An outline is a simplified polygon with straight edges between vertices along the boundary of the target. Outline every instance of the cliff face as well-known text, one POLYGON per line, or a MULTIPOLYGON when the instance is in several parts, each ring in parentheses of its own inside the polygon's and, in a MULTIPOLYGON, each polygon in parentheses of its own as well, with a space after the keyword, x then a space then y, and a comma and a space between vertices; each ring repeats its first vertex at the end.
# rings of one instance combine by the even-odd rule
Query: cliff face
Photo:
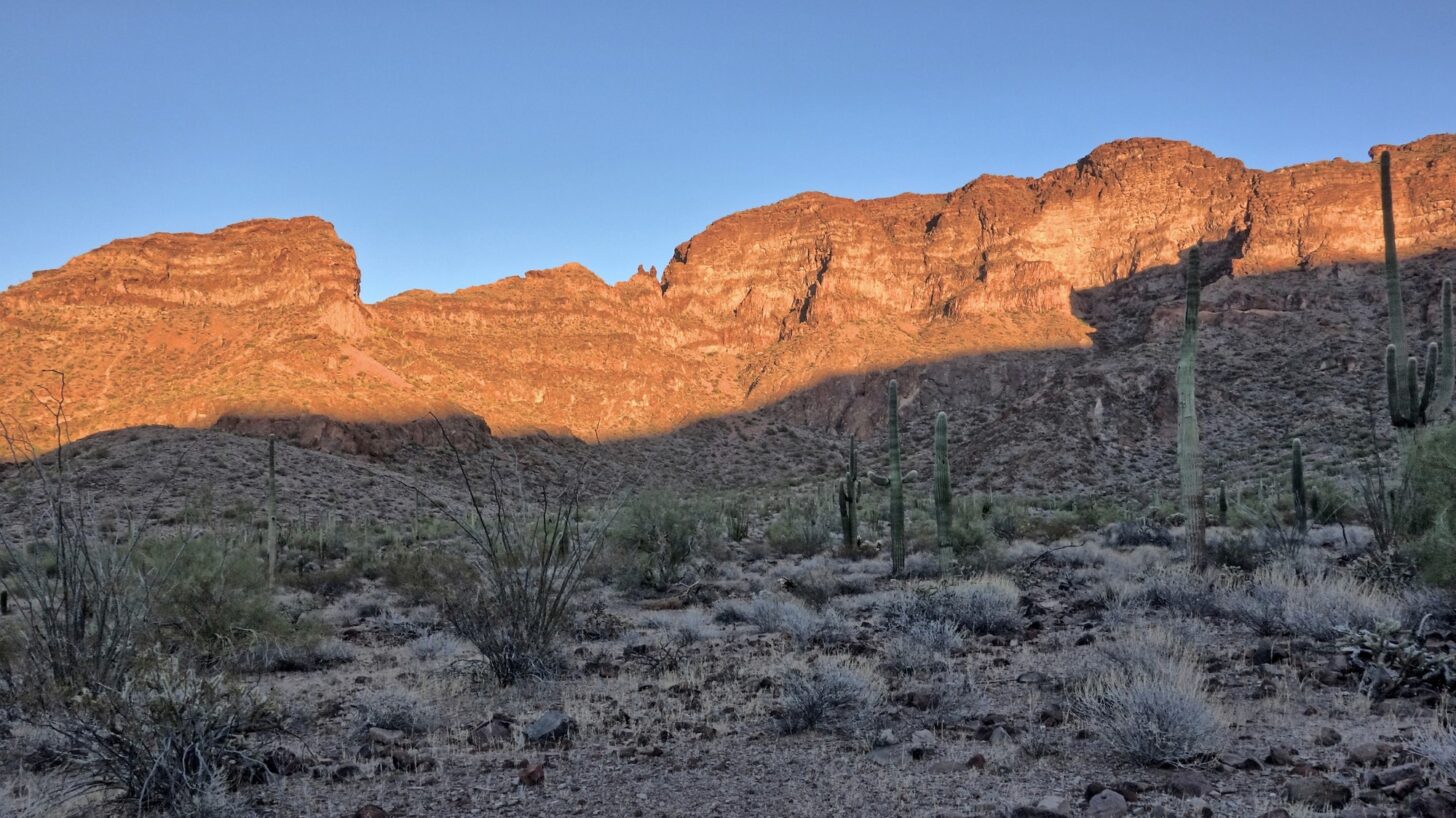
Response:
MULTIPOLYGON (((479 415, 495 433, 566 432, 589 441, 662 432, 698 418, 754 409, 841 375, 998 351, 1087 347, 1093 326, 1104 351, 1144 343, 1160 326, 1152 311, 1126 322, 1113 296, 1073 309, 1084 292, 1163 298, 1153 283, 1196 241, 1207 245, 1213 273, 1246 276, 1372 260, 1381 254, 1378 190, 1374 163, 1321 162, 1266 172, 1177 141, 1135 139, 1103 145, 1076 163, 1033 179, 984 176, 951 193, 855 201, 812 192, 723 218, 678 247, 660 278, 648 271, 612 287, 576 264, 446 294, 412 290, 374 305, 362 304, 353 250, 321 219, 257 220, 205 234, 162 234, 113 242, 0 293, 0 411, 28 420, 37 417, 31 388, 48 382, 47 368, 66 372, 72 435, 144 423, 207 425, 225 416, 324 416, 350 422, 411 420, 429 412, 479 415)), ((1393 148, 1400 251, 1408 257, 1456 246, 1456 136, 1438 135, 1393 148)), ((1259 300, 1258 293, 1240 290, 1237 310, 1259 300)))

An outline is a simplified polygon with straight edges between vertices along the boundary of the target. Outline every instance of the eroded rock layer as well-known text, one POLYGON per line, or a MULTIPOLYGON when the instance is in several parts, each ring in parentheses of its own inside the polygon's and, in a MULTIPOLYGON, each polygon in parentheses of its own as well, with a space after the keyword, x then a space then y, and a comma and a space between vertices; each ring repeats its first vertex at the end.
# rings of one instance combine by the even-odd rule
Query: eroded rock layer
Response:
MULTIPOLYGON (((983 176, 950 193, 855 201, 813 192, 725 217, 678 247, 661 275, 646 271, 613 286, 575 263, 448 294, 412 290, 371 306, 361 302, 355 254, 322 219, 257 220, 204 234, 161 234, 112 242, 0 293, 0 410, 44 444, 36 387, 55 387, 63 371, 71 436, 146 423, 205 427, 226 416, 236 428, 258 431, 257 418, 288 418, 292 432, 329 441, 338 451, 369 450, 381 424, 429 416, 478 415, 497 436, 543 431, 593 442, 659 433, 702 418, 746 412, 865 373, 999 352, 1064 349, 1095 355, 1144 344, 1159 333, 1159 313, 1118 301, 1117 292, 1176 300, 1153 285, 1196 242, 1207 246, 1213 275, 1247 276, 1332 269, 1380 257, 1381 236, 1376 166, 1337 160, 1262 172, 1180 141, 1134 139, 1102 145, 1076 163, 1033 179, 983 176)), ((1456 136, 1436 135, 1392 149, 1400 252, 1412 258, 1456 246, 1456 136)), ((864 411, 847 407, 824 422, 850 425, 864 411)), ((1241 305, 1259 297, 1240 288, 1241 305)))

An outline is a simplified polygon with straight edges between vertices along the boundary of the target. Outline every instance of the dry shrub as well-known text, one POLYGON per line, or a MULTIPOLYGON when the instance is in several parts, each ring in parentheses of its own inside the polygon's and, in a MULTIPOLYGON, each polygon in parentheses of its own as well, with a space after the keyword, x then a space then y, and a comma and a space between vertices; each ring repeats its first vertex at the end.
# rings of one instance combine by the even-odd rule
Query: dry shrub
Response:
POLYGON ((817 730, 847 735, 861 735, 868 731, 877 719, 883 699, 883 692, 872 679, 841 663, 822 661, 812 666, 790 665, 779 673, 781 692, 777 705, 779 729, 786 734, 817 730))
POLYGON ((1115 755, 1130 762, 1156 766, 1182 763, 1220 751, 1225 743, 1220 714, 1208 696, 1206 681, 1192 653, 1177 639, 1155 631, 1132 639, 1114 659, 1113 667, 1085 682, 1075 707, 1104 746, 1115 755))

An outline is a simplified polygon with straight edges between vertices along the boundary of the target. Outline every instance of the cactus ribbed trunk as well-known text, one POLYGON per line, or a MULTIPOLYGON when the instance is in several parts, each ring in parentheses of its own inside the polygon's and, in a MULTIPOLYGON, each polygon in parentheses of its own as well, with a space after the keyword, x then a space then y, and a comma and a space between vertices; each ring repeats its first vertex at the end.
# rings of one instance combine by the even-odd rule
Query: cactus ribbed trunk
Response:
POLYGON ((1302 453, 1302 443, 1299 438, 1295 438, 1292 443, 1291 481, 1294 510, 1297 530, 1302 534, 1308 532, 1309 510, 1309 502, 1305 486, 1302 453))
POLYGON ((1205 518, 1199 434, 1196 407, 1196 361, 1199 301, 1201 292, 1199 248, 1195 246, 1189 251, 1186 275, 1185 323, 1177 370, 1178 410, 1178 458, 1182 503, 1185 519, 1185 530, 1190 562, 1195 570, 1202 570, 1206 561, 1205 536, 1205 518))
POLYGON ((892 575, 898 576, 903 573, 905 558, 903 484, 900 447, 898 410, 899 406, 897 381, 891 379, 888 389, 888 438, 889 460, 889 504, 891 541, 892 575))
POLYGON ((275 439, 271 436, 268 441, 267 486, 267 558, 268 562, 267 569, 268 582, 270 586, 274 584, 278 554, 277 540, 276 495, 276 476, 275 439))
POLYGON ((947 416, 945 412, 940 412, 936 415, 934 442, 934 493, 937 539, 942 573, 946 573, 950 568, 953 558, 951 539, 951 506, 952 498, 948 457, 948 441, 947 416))
MULTIPOLYGON (((1407 360, 1407 346, 1402 293, 1399 275, 1393 209, 1391 178, 1390 155, 1388 151, 1382 151, 1380 158, 1380 189, 1382 212, 1388 315, 1389 344, 1394 347, 1394 358, 1397 363, 1407 360)), ((1402 416, 1409 416, 1410 408, 1407 397, 1397 390, 1392 411, 1402 416)))
POLYGON ((1439 351, 1439 360, 1436 378, 1437 392, 1429 408, 1428 417, 1433 420, 1441 417, 1450 405, 1453 397, 1453 387, 1456 387, 1456 361, 1453 356, 1452 283, 1447 279, 1442 282, 1440 302, 1442 329, 1439 351))

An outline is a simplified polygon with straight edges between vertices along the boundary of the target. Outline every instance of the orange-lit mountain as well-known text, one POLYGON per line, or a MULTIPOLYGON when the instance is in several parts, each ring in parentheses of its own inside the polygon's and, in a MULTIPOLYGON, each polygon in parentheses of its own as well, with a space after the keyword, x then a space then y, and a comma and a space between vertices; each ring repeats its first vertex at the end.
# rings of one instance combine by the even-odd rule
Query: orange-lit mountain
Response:
MULTIPOLYGON (((613 287, 575 263, 448 294, 412 290, 371 306, 361 301, 354 252, 322 219, 256 220, 204 234, 160 234, 112 242, 0 293, 0 410, 33 425, 39 417, 32 389, 55 382, 44 370, 65 371, 71 435, 141 424, 210 425, 223 416, 320 415, 351 422, 411 420, 430 412, 479 415, 499 435, 546 429, 596 441, 670 430, 694 419, 753 409, 840 375, 995 351, 1087 347, 1096 315, 1074 312, 1075 293, 1170 267, 1196 241, 1208 245, 1212 270, 1243 276, 1375 259, 1382 249, 1375 164, 1327 161, 1264 172, 1182 142, 1136 139, 1102 145, 1077 162, 1034 179, 984 176, 950 193, 855 201, 812 192, 726 217, 677 247, 661 276, 644 271, 613 287)), ((1393 148, 1400 251, 1410 257, 1456 246, 1456 136, 1438 135, 1393 148)), ((1117 311, 1116 301, 1103 298, 1093 310, 1117 311)), ((1097 333, 1099 346, 1116 341, 1107 329, 1097 333)))

